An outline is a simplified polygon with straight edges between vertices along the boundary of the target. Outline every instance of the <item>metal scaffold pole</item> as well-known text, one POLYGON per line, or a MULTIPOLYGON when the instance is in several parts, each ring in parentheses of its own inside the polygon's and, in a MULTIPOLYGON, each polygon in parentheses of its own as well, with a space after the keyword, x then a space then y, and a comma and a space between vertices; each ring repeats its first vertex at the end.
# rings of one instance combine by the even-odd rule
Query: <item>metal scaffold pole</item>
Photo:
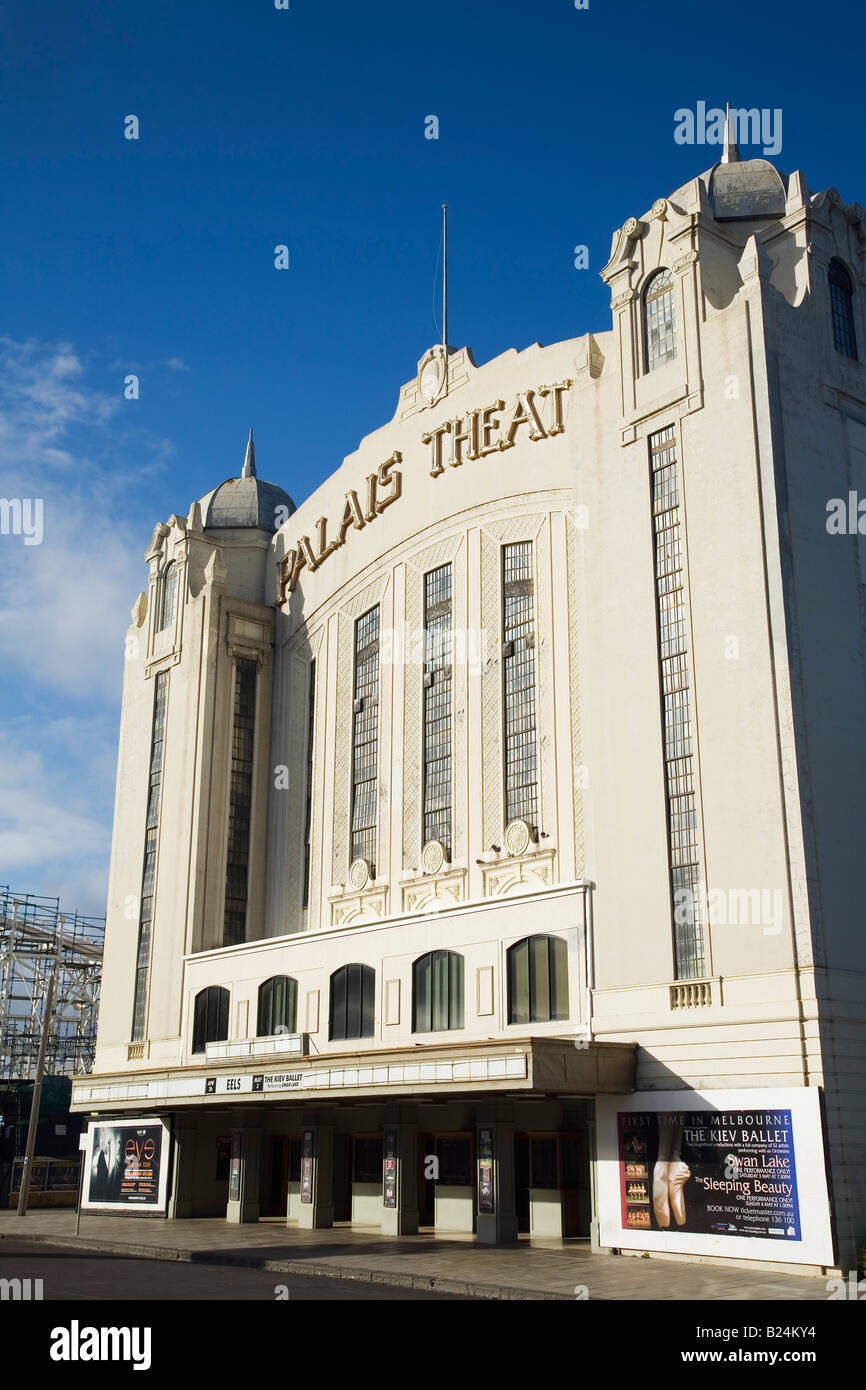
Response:
POLYGON ((55 956, 53 963, 44 1004, 41 1035, 28 1128, 25 1154, 20 1187, 17 1214, 20 1218, 27 1214, 32 1166, 34 1155, 48 1039, 53 1018, 57 979, 57 960, 55 956))

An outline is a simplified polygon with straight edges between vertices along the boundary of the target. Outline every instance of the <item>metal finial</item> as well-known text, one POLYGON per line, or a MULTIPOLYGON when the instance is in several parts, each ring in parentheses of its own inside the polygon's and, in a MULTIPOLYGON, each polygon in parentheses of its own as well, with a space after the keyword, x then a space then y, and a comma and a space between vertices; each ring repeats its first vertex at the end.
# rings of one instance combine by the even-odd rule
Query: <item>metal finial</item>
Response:
POLYGON ((726 102, 726 115, 724 145, 721 162, 726 163, 741 162, 741 157, 736 139, 735 129, 731 119, 730 104, 726 102))
POLYGON ((241 477, 251 477, 255 478, 257 475, 252 427, 251 426, 249 434, 241 477))

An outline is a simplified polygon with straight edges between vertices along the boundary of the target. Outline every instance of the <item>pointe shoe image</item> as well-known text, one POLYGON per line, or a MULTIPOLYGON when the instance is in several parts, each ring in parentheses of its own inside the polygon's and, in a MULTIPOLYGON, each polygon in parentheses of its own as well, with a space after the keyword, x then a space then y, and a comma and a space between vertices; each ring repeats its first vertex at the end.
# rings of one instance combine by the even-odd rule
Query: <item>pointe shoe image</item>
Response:
POLYGON ((670 1207, 673 1212, 677 1225, 681 1227, 685 1224, 686 1216, 683 1187, 686 1181, 692 1176, 686 1162, 680 1161, 671 1162, 668 1166, 667 1183, 670 1207))
POLYGON ((660 1228, 667 1229, 670 1224, 670 1209, 668 1171, 668 1162, 659 1160, 655 1164, 653 1170, 653 1184, 652 1189, 653 1209, 660 1228))

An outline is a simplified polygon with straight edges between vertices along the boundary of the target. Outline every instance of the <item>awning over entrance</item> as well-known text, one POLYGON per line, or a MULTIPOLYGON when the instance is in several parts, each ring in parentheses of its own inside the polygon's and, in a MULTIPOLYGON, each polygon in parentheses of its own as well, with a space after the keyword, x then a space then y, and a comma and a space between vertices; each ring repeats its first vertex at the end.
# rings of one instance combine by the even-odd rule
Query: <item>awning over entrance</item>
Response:
POLYGON ((401 1097, 495 1093, 590 1096, 634 1091, 636 1044, 595 1042, 580 1038, 527 1038, 499 1042, 460 1044, 416 1048, 333 1054, 323 1058, 306 1057, 292 1063, 292 1070, 264 1067, 261 1060, 232 1066, 210 1062, 173 1069, 87 1077, 73 1082, 72 1111, 99 1112, 235 1104, 242 1098, 244 1106, 266 1105, 269 1100, 362 1098, 388 1101, 401 1097))

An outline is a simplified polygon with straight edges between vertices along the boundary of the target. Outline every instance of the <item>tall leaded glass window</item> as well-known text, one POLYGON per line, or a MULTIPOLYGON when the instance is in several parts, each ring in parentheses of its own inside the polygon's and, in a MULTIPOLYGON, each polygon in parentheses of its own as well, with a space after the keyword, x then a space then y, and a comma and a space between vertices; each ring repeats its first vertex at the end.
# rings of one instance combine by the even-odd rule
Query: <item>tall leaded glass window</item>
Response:
POLYGON ((569 1016, 567 942, 562 938, 538 934, 516 943, 507 952, 508 1014, 509 1024, 520 1024, 566 1020, 569 1016))
POLYGON ((375 996, 375 972, 370 966, 352 962, 334 972, 330 981, 330 1009, 329 1038, 335 1041, 373 1036, 374 1030, 375 996))
POLYGON ((223 1041, 228 1038, 229 992, 225 987, 213 986, 201 991, 195 996, 192 1053, 205 1052, 206 1044, 213 1041, 223 1041))
POLYGON ((159 672, 155 679, 154 701, 144 853, 135 977, 131 1041, 144 1040, 145 1030, 156 873, 163 759, 169 676, 167 672, 159 672))
POLYGON ((835 349, 853 359, 857 360, 857 351, 853 304, 853 284, 848 270, 841 261, 834 259, 830 262, 828 276, 835 349))
POLYGON ((422 956, 413 964, 413 1032, 419 1033, 464 1028, 464 961, 462 955, 446 950, 438 950, 422 956))
POLYGON ((675 317, 672 276, 670 270, 664 269, 651 276, 644 298, 646 368, 648 372, 674 359, 677 351, 675 317))
POLYGON ((533 542, 519 542, 503 546, 503 645, 505 793, 506 823, 516 819, 525 819, 535 830, 537 826, 538 810, 534 624, 533 542))
POLYGON ((172 561, 165 567, 161 581, 161 598, 159 608, 159 614, 158 631, 162 631, 170 627, 174 620, 177 597, 177 591, 178 571, 176 563, 172 561))
POLYGON ((657 603, 665 773, 671 883, 674 908, 674 935, 677 978, 695 978, 705 974, 703 902, 695 788, 692 714, 682 548, 678 470, 675 430, 672 426, 650 437, 655 577, 657 603))
POLYGON ((266 1037, 282 1033, 295 1034, 297 1017, 297 981, 290 977, 282 976, 274 976, 263 982, 258 988, 257 1037, 266 1037))
POLYGON ((223 943, 232 946, 245 940, 252 797, 257 666, 254 660, 238 659, 235 666, 235 672, 226 870, 223 943))
POLYGON ((423 798, 423 841, 438 840, 448 855, 451 851, 452 825, 452 670, 453 648, 452 615, 452 568, 450 564, 427 573, 425 579, 424 741, 423 798))
POLYGON ((311 840, 312 804, 313 751, 315 701, 315 682, 316 672, 315 661, 310 663, 308 706, 307 737, 307 768, 304 844, 304 869, 302 906, 306 908, 309 904, 311 871, 311 840))
POLYGON ((358 619, 355 628, 355 661, 353 719, 352 807, 351 822, 352 859, 364 859, 370 866, 371 875, 375 876, 378 787, 379 644, 379 610, 378 605, 358 619))

